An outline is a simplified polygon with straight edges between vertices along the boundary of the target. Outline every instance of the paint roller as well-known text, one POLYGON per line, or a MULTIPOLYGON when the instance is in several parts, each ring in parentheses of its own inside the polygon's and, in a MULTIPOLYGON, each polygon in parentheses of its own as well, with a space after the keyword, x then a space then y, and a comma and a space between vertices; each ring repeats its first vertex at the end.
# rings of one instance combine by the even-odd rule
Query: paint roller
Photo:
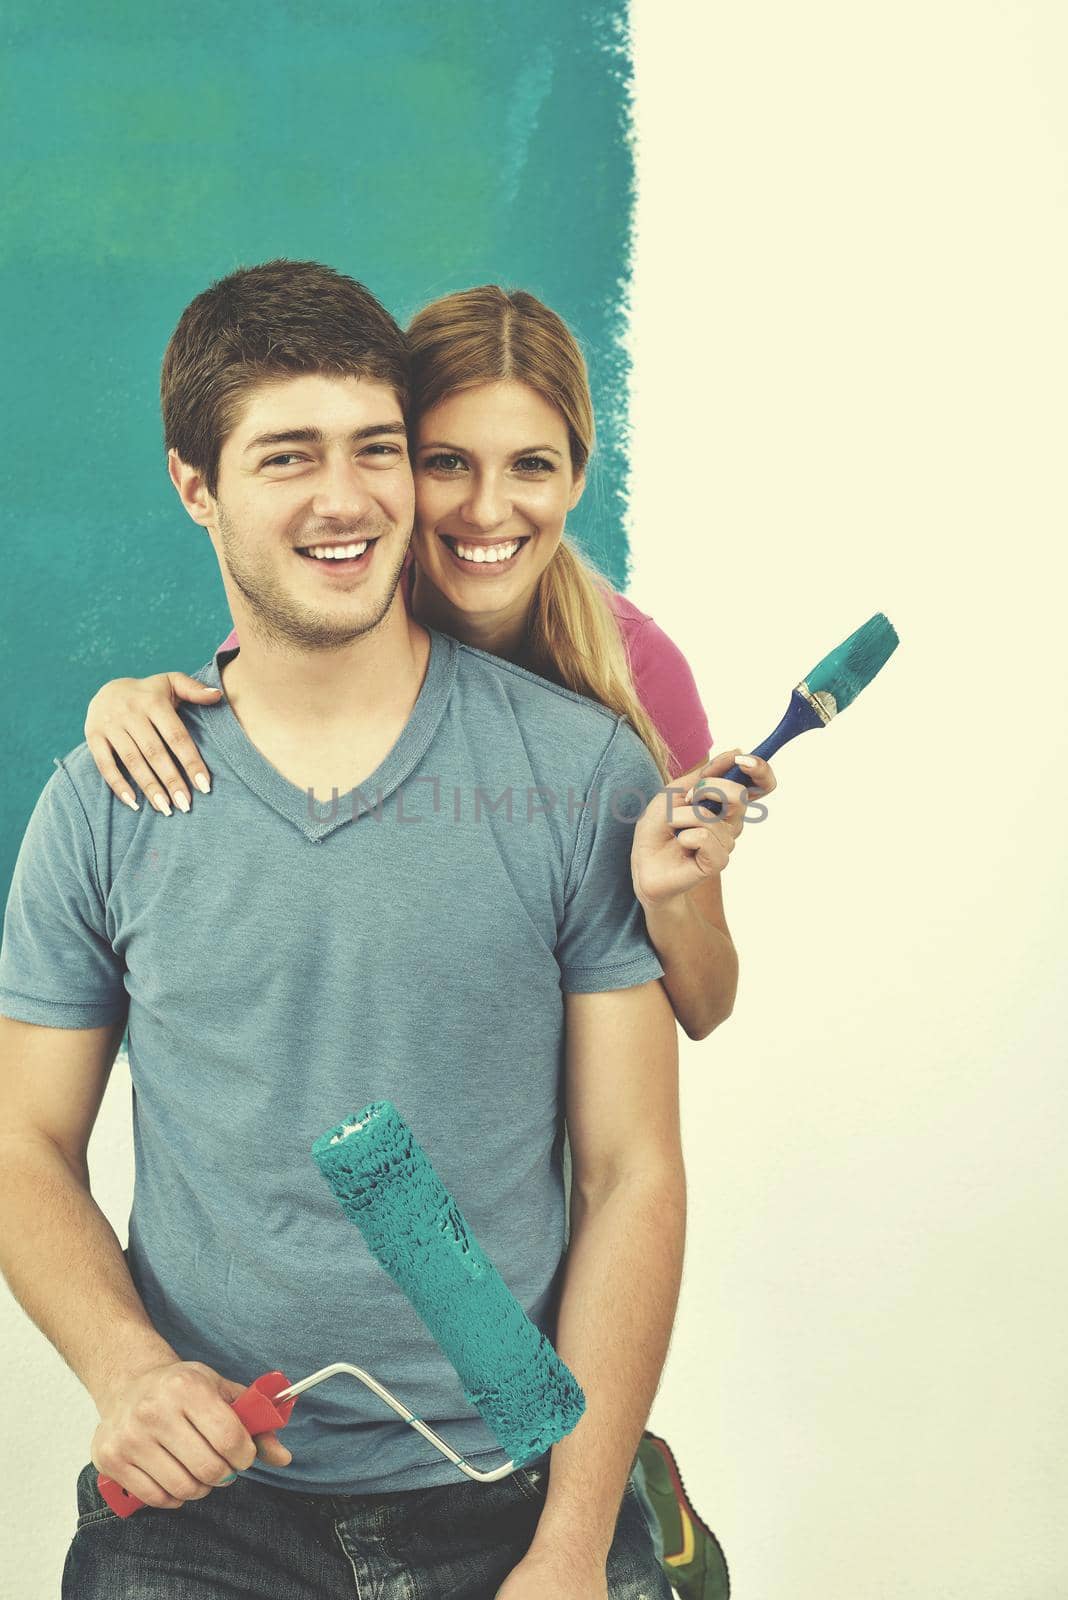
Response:
MULTIPOLYGON (((509 1460, 488 1472, 476 1469, 369 1373, 348 1363, 336 1362, 292 1385, 280 1371, 262 1374, 230 1404, 251 1435, 285 1427, 297 1396, 338 1374, 356 1377, 470 1479, 486 1483, 498 1480, 536 1458, 573 1430, 585 1410, 584 1392, 543 1333, 533 1323, 471 1233, 464 1218, 408 1126, 390 1101, 374 1101, 315 1141, 311 1152, 329 1187, 381 1266, 401 1288, 459 1375, 467 1401, 476 1408, 509 1460)), ((121 1516, 130 1515, 144 1503, 102 1474, 97 1484, 106 1503, 121 1516)))

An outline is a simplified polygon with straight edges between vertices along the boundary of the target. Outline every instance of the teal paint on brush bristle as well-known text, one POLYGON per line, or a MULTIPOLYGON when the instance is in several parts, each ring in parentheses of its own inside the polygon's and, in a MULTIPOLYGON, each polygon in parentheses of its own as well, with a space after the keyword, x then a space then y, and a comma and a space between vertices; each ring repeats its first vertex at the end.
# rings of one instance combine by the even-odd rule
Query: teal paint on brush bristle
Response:
POLYGON ((804 680, 811 695, 820 692, 833 695, 837 713, 845 709, 870 682, 886 662, 899 642, 895 629, 884 614, 877 613, 819 662, 804 680))
POLYGON ((542 1454, 574 1428, 585 1410, 585 1397, 576 1379, 523 1309, 467 1227, 466 1222, 412 1132, 391 1102, 378 1100, 317 1139, 311 1153, 343 1210, 359 1229, 373 1255, 404 1292, 459 1375, 468 1401, 477 1409, 501 1447, 518 1467, 542 1454))
MULTIPOLYGON (((786 711, 774 731, 760 743, 751 747, 752 754, 766 761, 801 733, 825 728, 876 676, 899 644, 898 634, 884 613, 877 613, 820 661, 792 691, 786 711)), ((720 776, 704 778, 695 788, 694 807, 716 817, 723 815, 726 791, 716 787, 722 780, 748 788, 752 778, 737 763, 720 776), (706 795, 697 792, 702 788, 711 791, 706 795)))

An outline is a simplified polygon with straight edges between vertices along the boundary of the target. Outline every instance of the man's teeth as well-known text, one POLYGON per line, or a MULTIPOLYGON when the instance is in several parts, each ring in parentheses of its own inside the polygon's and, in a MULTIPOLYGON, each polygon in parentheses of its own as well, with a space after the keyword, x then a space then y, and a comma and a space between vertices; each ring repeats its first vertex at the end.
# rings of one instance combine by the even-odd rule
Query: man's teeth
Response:
POLYGON ((360 556, 367 548, 369 540, 362 543, 345 546, 317 547, 308 547, 306 553, 317 559, 350 559, 360 556))
POLYGON ((521 541, 516 540, 509 543, 491 546, 467 546, 455 542, 453 547, 458 556, 462 559, 479 563, 504 561, 514 555, 520 546, 521 541))

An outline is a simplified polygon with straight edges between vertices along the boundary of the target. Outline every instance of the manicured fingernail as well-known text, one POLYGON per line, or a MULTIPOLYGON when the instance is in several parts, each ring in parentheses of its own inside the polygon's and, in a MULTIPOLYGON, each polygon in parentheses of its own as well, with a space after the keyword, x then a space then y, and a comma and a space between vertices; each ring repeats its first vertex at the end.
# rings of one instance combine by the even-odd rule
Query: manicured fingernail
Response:
POLYGON ((218 1486, 222 1486, 227 1485, 235 1481, 237 1475, 235 1471, 222 1480, 220 1480, 218 1486))
POLYGON ((173 796, 175 805, 184 813, 188 813, 190 809, 190 803, 184 792, 175 792, 173 796))
POLYGON ((738 755, 735 762, 740 766, 747 769, 754 769, 756 765, 756 759, 750 755, 738 755))
POLYGON ((693 787, 691 787, 684 797, 684 803, 688 805, 691 801, 694 793, 693 787))
POLYGON ((123 791, 121 798, 124 804, 136 811, 139 811, 139 807, 131 793, 128 791, 123 791))
POLYGON ((153 799, 153 803, 160 812, 169 817, 172 815, 171 809, 162 793, 158 793, 153 799))
POLYGON ((210 781, 206 775, 202 773, 198 773, 194 778, 194 782, 196 786, 202 793, 207 794, 210 789, 210 781))

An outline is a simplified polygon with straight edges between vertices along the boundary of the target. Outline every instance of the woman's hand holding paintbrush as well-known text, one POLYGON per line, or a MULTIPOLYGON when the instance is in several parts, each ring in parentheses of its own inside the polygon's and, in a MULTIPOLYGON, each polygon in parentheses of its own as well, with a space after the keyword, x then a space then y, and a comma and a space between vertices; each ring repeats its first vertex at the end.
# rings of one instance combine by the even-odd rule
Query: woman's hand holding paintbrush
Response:
POLYGON ((775 730, 747 756, 736 749, 723 753, 657 794, 636 824, 631 859, 636 896, 646 909, 687 893, 700 881, 724 870, 743 825, 748 804, 776 788, 776 779, 766 759, 802 732, 824 727, 856 698, 883 666, 898 644, 898 635, 884 614, 877 613, 818 663, 793 690, 787 710, 775 730), (693 780, 677 805, 678 790, 693 780))
POLYGON ((632 874, 638 901, 647 909, 688 893, 699 883, 724 871, 743 826, 747 807, 753 800, 771 793, 776 787, 775 775, 766 760, 745 756, 738 747, 720 754, 676 779, 654 797, 635 826, 631 855, 632 874), (726 802, 726 812, 714 818, 692 797, 705 788, 726 802), (725 779, 728 769, 738 770, 736 762, 752 762, 738 782, 725 779))

